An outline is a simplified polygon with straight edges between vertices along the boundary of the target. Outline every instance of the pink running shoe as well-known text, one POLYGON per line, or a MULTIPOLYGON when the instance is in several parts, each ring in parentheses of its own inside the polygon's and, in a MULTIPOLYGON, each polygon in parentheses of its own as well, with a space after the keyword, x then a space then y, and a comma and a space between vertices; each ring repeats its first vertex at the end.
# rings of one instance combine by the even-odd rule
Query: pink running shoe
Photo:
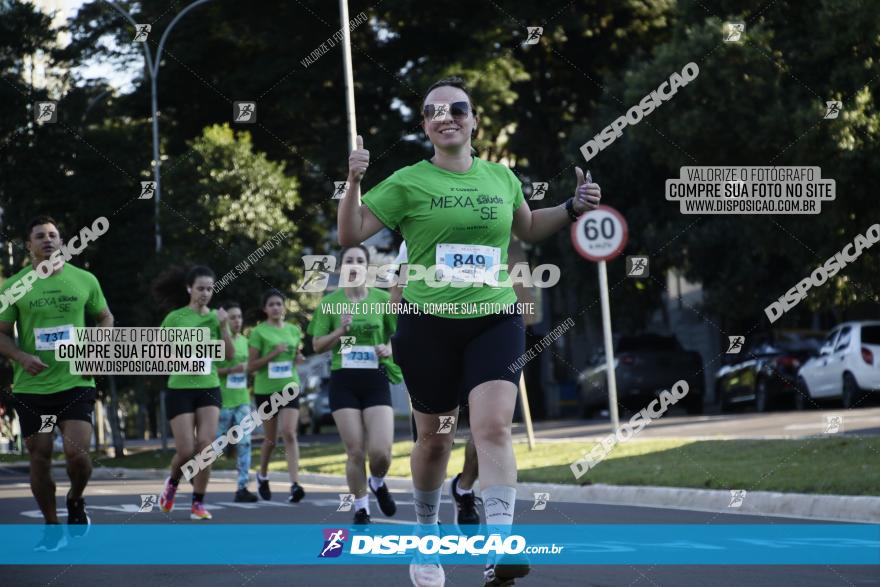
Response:
POLYGON ((177 486, 171 485, 169 476, 166 480, 163 492, 159 499, 159 505, 162 512, 167 513, 172 512, 174 505, 174 501, 177 490, 177 486))
POLYGON ((200 501, 195 501, 192 503, 191 514, 191 520, 208 520, 212 519, 212 515, 205 509, 204 504, 200 501))

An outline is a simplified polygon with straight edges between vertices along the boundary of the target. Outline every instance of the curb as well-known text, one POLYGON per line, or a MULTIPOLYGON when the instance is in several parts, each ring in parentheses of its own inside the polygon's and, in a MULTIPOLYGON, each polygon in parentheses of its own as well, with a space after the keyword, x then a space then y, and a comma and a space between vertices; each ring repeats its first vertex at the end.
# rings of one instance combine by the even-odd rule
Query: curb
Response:
MULTIPOLYGON (((754 491, 748 491, 739 507, 729 507, 731 496, 730 490, 713 490, 644 486, 623 486, 599 484, 584 486, 557 484, 517 483, 517 492, 520 497, 528 499, 535 493, 550 493, 550 502, 577 503, 639 507, 654 507, 729 514, 769 516, 839 522, 880 523, 880 497, 870 496, 825 495, 754 491)), ((167 475, 167 469, 96 468, 91 477, 95 480, 163 480, 167 475)), ((324 474, 300 473, 300 482, 305 484, 336 485, 345 491, 346 483, 344 476, 324 474)), ((390 490, 412 492, 412 484, 409 478, 387 477, 386 482, 390 490)), ((236 480, 236 471, 212 471, 212 479, 236 480)), ((272 481, 287 483, 289 478, 286 472, 270 472, 269 477, 272 481)))

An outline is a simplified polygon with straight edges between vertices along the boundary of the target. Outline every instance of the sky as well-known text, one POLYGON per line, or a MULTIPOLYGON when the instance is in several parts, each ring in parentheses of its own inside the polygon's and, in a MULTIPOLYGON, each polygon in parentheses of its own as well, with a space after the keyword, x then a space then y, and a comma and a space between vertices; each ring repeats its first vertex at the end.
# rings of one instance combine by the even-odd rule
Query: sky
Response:
MULTIPOLYGON (((91 61, 85 63, 78 67, 74 68, 79 74, 86 78, 104 78, 118 92, 131 92, 133 88, 131 81, 141 72, 134 72, 128 73, 119 71, 113 68, 112 64, 91 61)), ((66 19, 73 18, 78 10, 88 0, 37 0, 36 5, 57 6, 62 10, 66 19)))

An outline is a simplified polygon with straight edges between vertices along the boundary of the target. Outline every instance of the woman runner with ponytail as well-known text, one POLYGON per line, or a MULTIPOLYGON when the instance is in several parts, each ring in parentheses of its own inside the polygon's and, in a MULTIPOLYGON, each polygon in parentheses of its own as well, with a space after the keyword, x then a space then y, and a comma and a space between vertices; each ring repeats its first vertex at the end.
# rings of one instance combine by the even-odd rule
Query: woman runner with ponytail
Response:
MULTIPOLYGON (((172 456, 171 469, 159 501, 160 510, 168 514, 173 510, 176 492, 183 473, 181 466, 215 440, 222 399, 216 363, 211 362, 210 372, 206 374, 173 374, 169 376, 165 396, 166 410, 174 438, 176 453, 172 456)), ((158 278, 153 286, 154 294, 163 308, 181 306, 167 314, 161 324, 162 328, 209 328, 210 340, 224 340, 226 361, 234 356, 234 347, 228 327, 226 310, 211 310, 208 306, 212 298, 215 275, 207 266, 195 266, 186 271, 180 268, 173 268, 158 278)), ((191 480, 193 485, 191 519, 205 520, 213 518, 203 505, 210 472, 210 465, 195 475, 191 480)))

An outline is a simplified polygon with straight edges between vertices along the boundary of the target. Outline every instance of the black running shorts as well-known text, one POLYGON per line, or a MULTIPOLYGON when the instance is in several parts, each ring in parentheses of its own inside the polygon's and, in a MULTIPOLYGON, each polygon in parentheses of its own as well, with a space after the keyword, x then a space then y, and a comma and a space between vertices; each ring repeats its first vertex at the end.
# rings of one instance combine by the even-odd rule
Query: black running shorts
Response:
POLYGON ((397 331, 391 338, 394 361, 400 366, 411 399, 413 410, 430 414, 447 412, 467 403, 470 391, 481 383, 496 380, 504 380, 519 385, 521 368, 515 363, 525 351, 525 325, 521 315, 502 313, 473 318, 447 318, 426 314, 408 313, 404 311, 398 315, 397 331))
POLYGON ((380 369, 361 369, 341 368, 331 372, 329 398, 331 412, 345 408, 351 408, 361 410, 374 406, 392 406, 389 382, 384 373, 384 366, 380 365, 380 369))
POLYGON ((169 421, 180 414, 189 413, 194 413, 198 408, 211 406, 215 406, 221 409, 222 403, 221 391, 219 387, 213 388, 179 389, 167 389, 165 395, 166 414, 169 421))
POLYGON ((54 416, 54 421, 46 420, 53 427, 46 429, 51 431, 58 422, 69 420, 78 420, 92 423, 92 418, 96 396, 96 390, 92 387, 76 387, 67 390, 46 394, 13 393, 14 405, 19 418, 22 437, 26 438, 36 433, 41 429, 43 422, 42 416, 54 416))

